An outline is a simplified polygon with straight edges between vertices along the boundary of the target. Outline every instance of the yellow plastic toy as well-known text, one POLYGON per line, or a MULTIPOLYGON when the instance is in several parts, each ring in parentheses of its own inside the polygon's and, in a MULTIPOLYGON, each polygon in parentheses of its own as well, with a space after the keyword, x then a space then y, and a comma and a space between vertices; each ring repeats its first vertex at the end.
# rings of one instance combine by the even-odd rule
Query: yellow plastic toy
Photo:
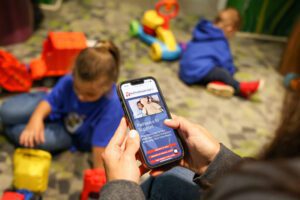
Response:
POLYGON ((48 177, 51 160, 51 154, 47 152, 42 150, 30 149, 19 148, 15 151, 13 160, 14 164, 14 176, 13 185, 18 189, 24 189, 28 190, 32 192, 43 192, 47 189, 48 183, 48 177))
POLYGON ((142 19, 142 24, 148 25, 146 26, 154 30, 158 27, 163 25, 164 23, 164 19, 160 16, 159 16, 155 10, 150 10, 146 11, 142 19))
POLYGON ((176 0, 161 0, 155 4, 155 10, 149 10, 145 12, 140 24, 139 22, 135 20, 131 22, 130 27, 130 34, 133 36, 137 36, 144 42, 150 46, 150 54, 151 58, 155 61, 164 60, 174 60, 178 59, 182 51, 179 45, 176 41, 175 37, 173 33, 169 28, 169 22, 172 18, 176 17, 179 11, 179 5, 176 0))

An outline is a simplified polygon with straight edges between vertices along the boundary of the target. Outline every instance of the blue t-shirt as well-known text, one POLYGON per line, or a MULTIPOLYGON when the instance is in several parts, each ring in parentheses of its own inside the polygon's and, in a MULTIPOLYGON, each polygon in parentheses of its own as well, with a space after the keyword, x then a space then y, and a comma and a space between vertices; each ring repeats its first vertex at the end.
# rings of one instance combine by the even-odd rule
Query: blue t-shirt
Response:
POLYGON ((73 78, 71 75, 67 75, 62 77, 45 100, 51 105, 51 112, 49 116, 49 120, 61 120, 64 124, 67 131, 72 135, 73 141, 77 149, 82 150, 90 150, 92 146, 105 147, 108 143, 116 130, 123 115, 123 111, 116 91, 116 86, 114 85, 109 93, 94 102, 81 102, 75 93, 73 87, 73 78))

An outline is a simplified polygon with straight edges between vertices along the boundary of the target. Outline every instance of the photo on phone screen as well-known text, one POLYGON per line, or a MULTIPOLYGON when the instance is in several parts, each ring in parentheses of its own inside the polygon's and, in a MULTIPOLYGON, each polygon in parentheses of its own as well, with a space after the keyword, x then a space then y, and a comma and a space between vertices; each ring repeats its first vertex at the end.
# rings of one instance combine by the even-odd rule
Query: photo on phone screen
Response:
POLYGON ((135 119, 156 114, 163 112, 163 107, 159 99, 158 95, 151 95, 147 96, 140 98, 133 99, 128 101, 132 114, 133 112, 134 119, 135 119))
POLYGON ((164 120, 170 118, 170 116, 162 96, 156 82, 153 78, 146 78, 136 84, 132 84, 130 81, 120 84, 120 91, 122 94, 123 102, 126 108, 125 112, 129 115, 130 120, 136 130, 139 132, 141 140, 141 147, 144 159, 148 167, 153 168, 183 158, 183 153, 182 146, 175 131, 164 124, 164 120))

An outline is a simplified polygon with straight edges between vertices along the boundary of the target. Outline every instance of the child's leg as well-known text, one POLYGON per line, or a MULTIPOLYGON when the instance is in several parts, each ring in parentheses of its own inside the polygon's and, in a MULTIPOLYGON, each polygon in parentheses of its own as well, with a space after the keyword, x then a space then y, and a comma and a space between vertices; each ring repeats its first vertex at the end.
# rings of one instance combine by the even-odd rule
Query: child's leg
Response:
MULTIPOLYGON (((204 77, 201 83, 206 84, 211 83, 209 82, 219 81, 224 83, 234 88, 234 93, 235 95, 239 95, 243 97, 248 98, 253 94, 259 90, 263 85, 263 81, 262 80, 246 82, 239 82, 234 79, 227 70, 223 69, 224 68, 215 67, 212 71, 208 73, 206 77, 204 77)), ((208 85, 208 89, 213 87, 226 89, 226 86, 220 87, 219 83, 216 87, 216 83, 212 83, 208 85)))
POLYGON ((102 158, 101 154, 104 152, 105 148, 103 147, 98 147, 94 146, 92 149, 93 163, 93 168, 97 169, 96 168, 104 169, 103 161, 102 158))
POLYGON ((15 96, 5 101, 0 108, 0 116, 1 120, 4 125, 10 125, 23 124, 27 123, 32 113, 35 109, 39 102, 45 97, 46 93, 44 92, 37 92, 35 93, 26 93, 15 96))
POLYGON ((236 80, 234 78, 227 70, 219 67, 215 67, 202 79, 201 83, 206 84, 207 84, 214 81, 219 81, 224 83, 233 87, 235 91, 235 93, 238 93, 240 85, 240 83, 236 80))
MULTIPOLYGON (((45 150, 51 152, 56 152, 60 151, 65 150, 71 147, 72 143, 72 139, 70 135, 65 129, 63 125, 59 123, 46 123, 44 132, 45 136, 45 143, 35 146, 35 148, 45 150)), ((15 145, 20 146, 19 139, 22 132, 26 126, 26 124, 18 124, 20 125, 15 125, 6 127, 6 132, 7 136, 15 145)))

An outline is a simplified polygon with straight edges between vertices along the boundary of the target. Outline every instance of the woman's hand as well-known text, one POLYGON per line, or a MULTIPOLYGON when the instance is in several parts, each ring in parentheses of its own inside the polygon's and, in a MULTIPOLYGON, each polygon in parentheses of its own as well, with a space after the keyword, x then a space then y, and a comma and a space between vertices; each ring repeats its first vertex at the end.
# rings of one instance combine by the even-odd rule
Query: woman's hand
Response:
POLYGON ((44 129, 44 124, 43 119, 35 118, 31 118, 29 122, 23 131, 20 136, 20 144, 26 147, 31 147, 32 149, 35 145, 44 143, 45 142, 44 129))
POLYGON ((200 126, 192 123, 183 118, 172 115, 173 119, 169 119, 165 120, 165 124, 169 127, 177 130, 182 140, 188 148, 188 152, 185 152, 185 156, 183 160, 179 163, 184 167, 188 168, 198 174, 202 174, 206 170, 208 166, 218 153, 220 149, 220 144, 207 130, 200 126))
POLYGON ((103 160, 107 178, 108 181, 117 180, 127 180, 132 181, 138 183, 140 179, 141 174, 138 165, 137 166, 136 153, 138 152, 140 145, 140 139, 137 131, 133 130, 130 131, 128 137, 126 133, 127 127, 125 118, 122 118, 119 126, 102 155, 103 160))

